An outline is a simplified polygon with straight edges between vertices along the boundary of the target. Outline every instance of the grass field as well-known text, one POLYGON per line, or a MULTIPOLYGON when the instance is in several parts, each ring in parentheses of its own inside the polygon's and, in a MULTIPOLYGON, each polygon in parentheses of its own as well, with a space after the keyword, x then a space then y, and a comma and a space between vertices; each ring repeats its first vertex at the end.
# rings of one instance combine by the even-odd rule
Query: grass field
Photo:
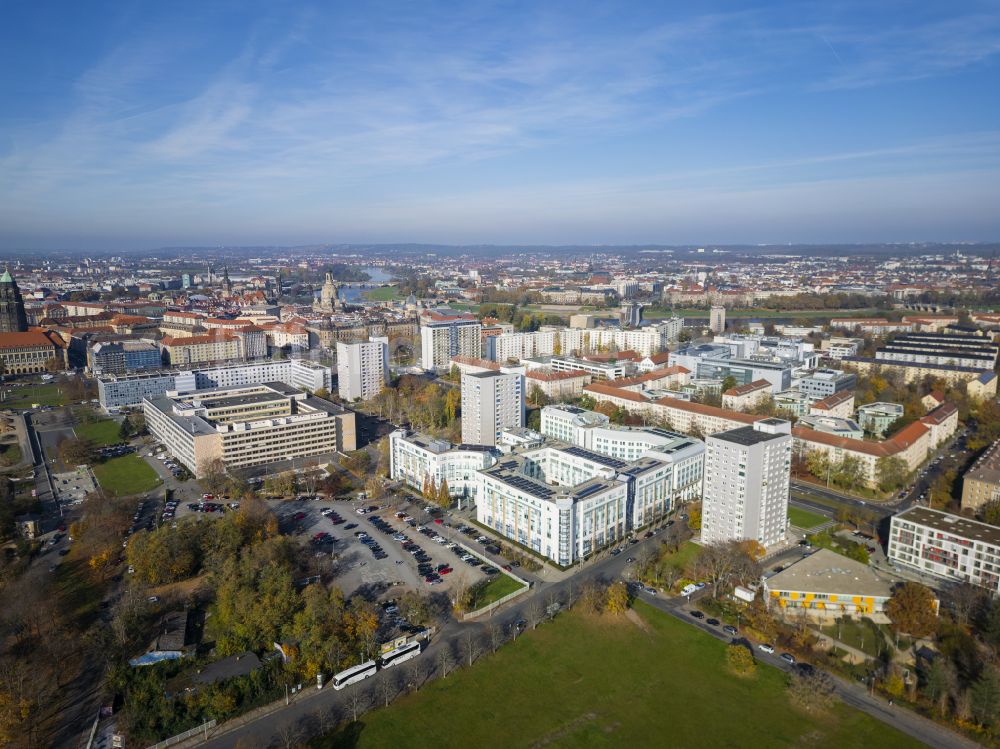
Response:
POLYGON ((886 649, 886 644, 882 633, 875 624, 870 621, 847 620, 837 624, 833 624, 821 627, 823 633, 847 645, 863 652, 872 657, 878 657, 879 652, 886 649))
POLYGON ((505 574, 499 574, 492 578, 489 583, 479 590, 472 604, 470 610, 474 611, 518 590, 524 587, 511 577, 505 574))
POLYGON ((154 469, 143 460, 134 455, 125 455, 94 466, 93 471, 98 481, 105 492, 119 496, 125 496, 147 492, 159 485, 159 479, 154 469))
POLYGON ((64 405, 66 401, 59 386, 53 383, 20 387, 1 386, 0 390, 5 396, 0 402, 0 409, 11 409, 18 410, 30 408, 35 403, 44 406, 57 406, 64 405))
POLYGON ((398 291, 398 287, 392 286, 387 286, 371 289, 363 293, 363 296, 370 301, 390 301, 399 298, 398 291))
POLYGON ((571 612, 522 636, 498 652, 429 685, 313 743, 316 749, 340 747, 431 747, 438 749, 477 747, 755 747, 878 747, 885 749, 922 746, 904 735, 851 708, 839 704, 826 715, 806 715, 789 704, 783 672, 763 666, 750 679, 731 676, 725 664, 725 644, 640 602, 636 618, 609 618, 571 612))
POLYGON ((688 564, 699 552, 702 547, 690 541, 686 541, 676 553, 665 558, 665 560, 678 569, 683 570, 688 564))
POLYGON ((831 519, 819 514, 793 506, 788 506, 788 517, 792 525, 806 530, 811 529, 830 520, 831 519))
POLYGON ((107 419, 94 422, 78 424, 74 429, 78 438, 83 439, 88 439, 98 446, 103 446, 115 444, 121 441, 119 435, 120 424, 113 420, 107 419))

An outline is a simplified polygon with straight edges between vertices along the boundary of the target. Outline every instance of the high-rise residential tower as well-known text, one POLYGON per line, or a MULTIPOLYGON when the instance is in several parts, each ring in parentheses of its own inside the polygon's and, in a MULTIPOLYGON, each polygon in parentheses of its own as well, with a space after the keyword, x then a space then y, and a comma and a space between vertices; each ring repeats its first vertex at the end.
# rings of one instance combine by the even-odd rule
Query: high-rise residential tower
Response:
POLYGON ((706 440, 707 453, 705 462, 702 513, 702 542, 709 543, 746 540, 754 540, 767 547, 778 545, 785 541, 792 448, 791 423, 780 419, 769 418, 744 427, 711 435, 706 440))
POLYGON ((367 401, 377 396, 385 385, 389 374, 388 361, 388 337, 372 337, 367 341, 337 342, 338 395, 345 401, 350 402, 357 400, 367 401))
POLYGON ((524 426, 525 409, 524 396, 524 376, 518 372, 489 371, 465 374, 461 378, 462 441, 466 444, 496 446, 501 432, 507 428, 524 426))

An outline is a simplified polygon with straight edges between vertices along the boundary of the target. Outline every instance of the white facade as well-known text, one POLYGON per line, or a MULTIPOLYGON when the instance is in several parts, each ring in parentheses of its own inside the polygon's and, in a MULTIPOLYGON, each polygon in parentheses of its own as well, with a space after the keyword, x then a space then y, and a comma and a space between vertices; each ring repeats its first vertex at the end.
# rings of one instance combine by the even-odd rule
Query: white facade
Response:
POLYGON ((177 370, 119 376, 106 376, 98 378, 98 391, 101 406, 106 410, 140 406, 144 398, 161 396, 169 390, 187 392, 199 389, 240 386, 270 382, 278 382, 312 392, 323 389, 329 392, 332 384, 332 377, 330 368, 309 360, 288 359, 248 362, 225 367, 211 367, 194 370, 177 370))
POLYGON ((481 323, 473 315, 449 314, 442 312, 427 312, 421 318, 420 334, 421 338, 421 362, 424 369, 430 371, 440 371, 449 368, 452 356, 461 356, 480 358, 482 354, 481 323))
POLYGON ((652 456, 673 466, 669 484, 672 502, 693 500, 701 495, 706 446, 699 440, 658 428, 623 428, 611 426, 607 417, 602 414, 571 406, 555 404, 542 408, 540 429, 543 435, 613 458, 628 462, 636 461, 645 456, 652 456))
POLYGON ((478 521, 500 534, 562 565, 572 564, 609 545, 618 543, 631 532, 663 517, 675 507, 676 493, 673 488, 673 477, 678 467, 662 454, 653 451, 633 461, 625 461, 558 441, 547 440, 539 446, 536 442, 500 457, 496 464, 479 472, 476 505, 478 521))
POLYGON ((476 476, 477 472, 494 464, 498 453, 493 449, 468 445, 455 446, 446 441, 398 430, 389 435, 390 453, 390 475, 393 480, 401 481, 420 492, 429 484, 439 487, 446 481, 451 497, 474 497, 476 490, 476 476))
POLYGON ((785 541, 792 446, 791 423, 777 419, 766 419, 749 426, 715 434, 707 438, 702 511, 702 542, 709 543, 754 539, 766 547, 772 547, 785 541))
POLYGON ((676 318, 635 329, 605 328, 564 328, 544 327, 538 331, 509 333, 488 337, 486 344, 486 357, 497 362, 504 362, 510 359, 520 360, 535 357, 555 355, 584 355, 592 353, 629 350, 638 352, 643 358, 666 350, 669 343, 676 342, 682 326, 682 320, 676 318))
POLYGON ((524 396, 524 377, 521 373, 500 371, 463 374, 461 384, 462 434, 463 444, 496 446, 504 428, 524 426, 525 411, 524 396))
POLYGON ((142 402, 149 432, 198 477, 203 476, 214 460, 222 460, 226 466, 239 468, 335 452, 353 451, 356 447, 355 414, 326 400, 308 396, 289 387, 273 383, 231 388, 220 388, 186 393, 170 392, 163 396, 148 397, 142 402))
POLYGON ((373 337, 368 340, 348 343, 337 342, 337 351, 338 393, 343 401, 352 402, 358 399, 366 401, 375 397, 381 392, 387 381, 388 371, 388 339, 384 337, 373 337))
POLYGON ((892 517, 888 547, 888 557, 894 564, 956 583, 968 583, 985 588, 995 594, 1000 592, 1000 529, 994 526, 925 507, 913 507, 892 517))
POLYGON ((718 334, 724 334, 726 322, 726 311, 724 306, 712 306, 710 312, 710 319, 709 326, 712 332, 718 334))

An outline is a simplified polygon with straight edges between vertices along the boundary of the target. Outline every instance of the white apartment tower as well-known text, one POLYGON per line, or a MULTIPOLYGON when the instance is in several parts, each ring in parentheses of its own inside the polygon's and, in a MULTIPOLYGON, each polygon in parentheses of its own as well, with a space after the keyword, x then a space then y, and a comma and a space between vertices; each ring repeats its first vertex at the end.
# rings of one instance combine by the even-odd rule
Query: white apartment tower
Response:
POLYGON ((770 417, 745 427, 714 434, 706 439, 707 455, 705 460, 702 517, 702 542, 709 543, 746 540, 754 540, 769 548, 782 543, 786 534, 792 442, 790 422, 770 417))
POLYGON ((507 428, 524 426, 525 420, 524 387, 524 376, 517 372, 488 371, 462 375, 461 384, 462 436, 463 444, 474 445, 496 446, 503 430, 507 428))
POLYGON ((712 306, 710 310, 710 328, 713 333, 722 335, 725 331, 726 319, 726 311, 724 306, 712 306))
POLYGON ((421 353, 421 364, 424 369, 430 371, 442 371, 450 367, 452 356, 465 356, 480 359, 482 355, 481 323, 474 315, 457 313, 450 309, 423 312, 420 319, 421 353))
POLYGON ((379 394, 386 383, 389 371, 388 366, 388 339, 384 337, 373 337, 366 341, 360 341, 347 343, 337 342, 338 393, 341 399, 347 402, 352 402, 358 399, 366 402, 379 394))

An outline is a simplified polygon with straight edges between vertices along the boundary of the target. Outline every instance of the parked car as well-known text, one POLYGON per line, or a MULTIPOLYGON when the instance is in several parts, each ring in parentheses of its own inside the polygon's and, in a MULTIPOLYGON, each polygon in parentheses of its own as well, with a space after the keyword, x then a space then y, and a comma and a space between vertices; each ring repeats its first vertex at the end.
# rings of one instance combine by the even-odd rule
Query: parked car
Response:
POLYGON ((774 645, 763 643, 758 645, 758 649, 763 652, 769 654, 773 654, 775 651, 774 645))

